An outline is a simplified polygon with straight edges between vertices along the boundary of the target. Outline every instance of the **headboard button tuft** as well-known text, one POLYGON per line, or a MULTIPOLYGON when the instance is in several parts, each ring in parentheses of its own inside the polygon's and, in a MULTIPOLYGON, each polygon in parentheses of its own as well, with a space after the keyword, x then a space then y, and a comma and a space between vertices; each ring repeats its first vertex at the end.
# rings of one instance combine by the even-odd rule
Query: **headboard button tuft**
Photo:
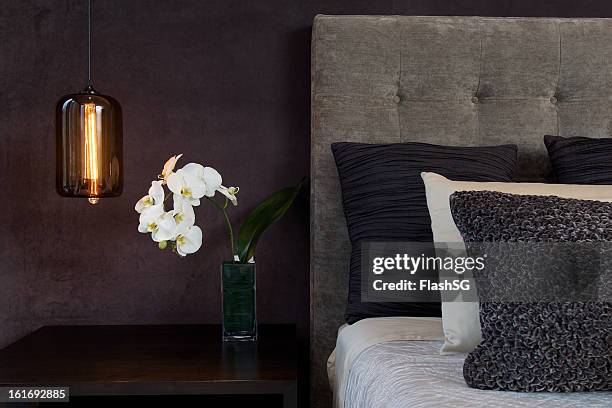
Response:
POLYGON ((552 104, 556 104, 558 100, 556 96, 551 96, 550 99, 550 103, 552 104))
POLYGON ((473 96, 471 97, 471 101, 474 105, 475 104, 479 103, 479 98, 477 96, 473 96))
POLYGON ((395 95, 393 98, 393 100, 395 103, 399 103, 401 99, 399 95, 395 95))

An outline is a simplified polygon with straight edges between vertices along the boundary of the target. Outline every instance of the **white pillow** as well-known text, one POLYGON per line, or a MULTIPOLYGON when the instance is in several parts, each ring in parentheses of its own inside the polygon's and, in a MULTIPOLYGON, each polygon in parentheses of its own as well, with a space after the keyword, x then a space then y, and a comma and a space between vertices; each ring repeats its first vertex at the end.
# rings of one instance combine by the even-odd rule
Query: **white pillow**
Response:
MULTIPOLYGON (((464 243, 460 233, 455 224, 451 213, 449 200, 451 195, 457 191, 494 191, 521 195, 556 196, 564 198, 571 198, 612 202, 612 185, 582 185, 530 183, 476 182, 453 181, 435 173, 422 172, 421 175, 425 185, 427 200, 433 234, 434 242, 441 243, 464 243)), ((442 354, 471 351, 481 342, 481 335, 479 319, 479 310, 477 302, 442 302, 442 317, 445 340, 441 350, 442 354)))

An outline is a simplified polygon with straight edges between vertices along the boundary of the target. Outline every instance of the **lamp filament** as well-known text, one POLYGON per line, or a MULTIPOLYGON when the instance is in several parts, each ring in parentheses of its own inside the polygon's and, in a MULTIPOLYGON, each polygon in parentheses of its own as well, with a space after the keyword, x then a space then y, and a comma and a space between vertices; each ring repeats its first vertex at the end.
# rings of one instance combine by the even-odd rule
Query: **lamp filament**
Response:
POLYGON ((85 112, 84 116, 85 144, 85 153, 84 172, 85 178, 88 183, 90 196, 89 201, 91 204, 95 204, 99 202, 98 193, 98 145, 97 124, 96 105, 92 103, 86 103, 84 106, 85 112))

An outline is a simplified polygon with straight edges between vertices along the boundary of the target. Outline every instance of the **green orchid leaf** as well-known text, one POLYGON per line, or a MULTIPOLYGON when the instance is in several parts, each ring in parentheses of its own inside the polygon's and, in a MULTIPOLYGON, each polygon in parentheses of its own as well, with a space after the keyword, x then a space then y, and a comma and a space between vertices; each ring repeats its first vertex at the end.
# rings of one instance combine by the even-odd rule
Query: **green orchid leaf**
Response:
POLYGON ((303 186, 305 180, 303 180, 295 186, 284 188, 270 195, 252 210, 240 228, 237 239, 237 253, 242 263, 246 263, 253 255, 259 239, 266 229, 280 219, 292 205, 303 186))

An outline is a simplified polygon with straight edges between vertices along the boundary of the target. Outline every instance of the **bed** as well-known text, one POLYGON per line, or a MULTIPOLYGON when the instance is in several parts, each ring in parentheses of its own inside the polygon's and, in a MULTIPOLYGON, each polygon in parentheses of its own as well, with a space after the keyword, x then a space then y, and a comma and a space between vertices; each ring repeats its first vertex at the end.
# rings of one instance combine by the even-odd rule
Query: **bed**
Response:
POLYGON ((444 407, 470 408, 475 407, 516 408, 583 408, 608 408, 612 400, 612 392, 574 393, 527 393, 479 390, 467 387, 463 378, 462 371, 465 354, 440 355, 439 351, 442 341, 442 330, 440 318, 384 317, 362 320, 350 326, 342 326, 339 332, 336 348, 328 360, 328 374, 334 393, 334 406, 359 407, 419 408, 444 407))
MULTIPOLYGON (((477 397, 463 395, 466 387, 460 375, 461 356, 439 356, 435 351, 439 340, 394 338, 395 334, 382 332, 383 341, 372 344, 360 340, 351 327, 343 329, 338 337, 346 301, 350 246, 343 214, 339 182, 330 147, 331 142, 344 141, 386 143, 411 141, 468 146, 513 143, 519 145, 520 180, 543 180, 550 170, 542 136, 546 134, 610 137, 612 131, 612 19, 598 19, 377 16, 317 16, 313 25, 312 48, 311 194, 311 402, 314 407, 332 406, 332 393, 327 374, 327 362, 337 342, 348 336, 366 345, 349 361, 341 398, 349 406, 411 406, 428 407, 452 404, 438 396, 416 395, 419 382, 404 381, 397 375, 385 370, 394 356, 405 363, 406 375, 413 378, 412 365, 425 364, 445 377, 444 386, 454 391, 453 404, 475 398, 479 406, 595 406, 611 396, 564 396, 561 402, 532 396, 513 398, 504 393, 504 403, 491 402, 492 393, 477 397), (383 376, 389 380, 372 383, 372 378, 383 376), (396 394, 385 392, 385 387, 400 391, 396 394)), ((331 360, 339 363, 337 349, 331 360)), ((420 383, 430 383, 424 376, 420 383)))

